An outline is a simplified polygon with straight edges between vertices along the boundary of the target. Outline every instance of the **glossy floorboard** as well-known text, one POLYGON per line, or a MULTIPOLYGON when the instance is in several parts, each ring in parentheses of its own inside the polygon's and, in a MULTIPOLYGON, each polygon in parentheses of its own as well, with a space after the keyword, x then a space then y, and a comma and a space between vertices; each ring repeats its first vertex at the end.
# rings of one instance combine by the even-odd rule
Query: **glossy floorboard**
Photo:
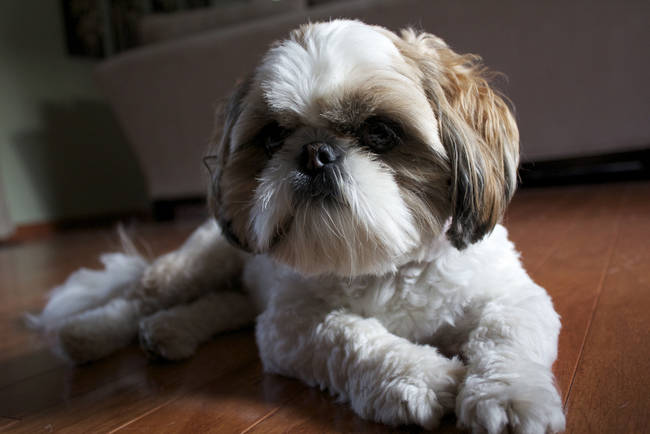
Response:
MULTIPOLYGON (((397 430, 358 419, 345 405, 338 404, 326 394, 288 379, 262 373, 251 329, 217 337, 188 362, 168 364, 149 363, 134 345, 107 359, 75 369, 51 356, 42 343, 20 324, 22 312, 38 310, 43 305, 46 289, 63 281, 67 274, 79 267, 98 267, 97 254, 119 248, 112 231, 102 230, 73 232, 36 242, 0 247, 0 432, 211 432, 236 433, 299 432, 304 433, 417 431, 416 427, 403 427, 397 430)), ((554 367, 568 414, 567 433, 650 433, 650 349, 650 183, 594 185, 519 191, 504 221, 521 253, 523 262, 535 280, 548 289, 563 320, 558 360, 554 367)), ((138 237, 154 255, 172 249, 190 232, 196 222, 184 221, 173 224, 137 226, 138 237)), ((453 416, 447 416, 438 432, 457 432, 453 416)))

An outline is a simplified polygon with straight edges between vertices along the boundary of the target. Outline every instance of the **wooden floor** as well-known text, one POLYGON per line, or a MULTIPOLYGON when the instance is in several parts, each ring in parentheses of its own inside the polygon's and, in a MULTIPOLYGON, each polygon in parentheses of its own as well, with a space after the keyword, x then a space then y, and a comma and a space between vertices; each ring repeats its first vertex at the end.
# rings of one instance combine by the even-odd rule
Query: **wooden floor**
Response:
MULTIPOLYGON (((21 312, 42 308, 47 288, 59 283, 78 266, 98 267, 97 254, 118 248, 113 231, 97 230, 68 233, 48 240, 0 248, 0 431, 21 432, 224 432, 390 432, 394 430, 358 419, 346 406, 335 403, 328 395, 289 379, 262 374, 251 329, 217 337, 188 362, 161 364, 148 362, 135 345, 103 361, 77 368, 66 365, 50 355, 44 345, 21 325, 21 312)), ((568 433, 650 433, 650 338, 650 183, 595 185, 520 191, 513 201, 505 221, 532 277, 550 292, 563 321, 558 360, 554 367, 568 414, 567 429, 568 433)), ((137 232, 156 254, 173 248, 188 234, 195 222, 187 221, 171 224, 138 226, 137 232)), ((446 418, 440 432, 455 432, 453 415, 446 418)), ((412 427, 404 427, 403 432, 417 431, 412 427)))

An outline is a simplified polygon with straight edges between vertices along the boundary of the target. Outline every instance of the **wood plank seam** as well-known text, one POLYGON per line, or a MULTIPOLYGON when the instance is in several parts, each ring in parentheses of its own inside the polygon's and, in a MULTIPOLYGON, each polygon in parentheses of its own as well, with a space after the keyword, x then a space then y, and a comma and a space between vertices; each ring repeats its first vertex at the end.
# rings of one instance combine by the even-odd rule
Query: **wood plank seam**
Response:
POLYGON ((240 433, 241 434, 245 434, 249 432, 257 426, 274 415, 275 414, 286 404, 291 401, 292 401, 292 399, 288 399, 278 406, 265 414, 265 415, 261 417, 240 433))
POLYGON ((567 405, 570 416, 567 422, 567 432, 577 434, 650 433, 650 396, 647 391, 650 385, 650 375, 647 368, 650 357, 647 344, 650 339, 650 329, 648 325, 650 306, 650 249, 647 242, 650 237, 650 204, 647 200, 649 184, 630 184, 621 212, 620 234, 614 248, 613 258, 603 285, 602 295, 596 311, 582 358, 576 376, 570 400, 567 405))
MULTIPOLYGON (((140 414, 128 421, 117 427, 112 429, 108 434, 112 434, 118 432, 143 419, 159 410, 176 402, 208 386, 212 383, 225 375, 240 371, 233 366, 233 370, 227 370, 220 375, 205 383, 197 384, 193 387, 190 387, 173 393, 160 404, 140 414)), ((239 368, 251 366, 258 362, 257 356, 254 359, 238 367, 239 368)), ((277 411, 279 408, 292 399, 285 399, 273 412, 277 411)))
MULTIPOLYGON (((569 385, 563 405, 565 412, 571 395, 571 391, 575 381, 576 374, 582 360, 584 349, 590 333, 591 328, 602 293, 604 282, 612 260, 614 251, 619 239, 620 231, 620 225, 623 200, 627 194, 622 194, 619 198, 617 209, 615 229, 615 234, 607 253, 607 259, 600 276, 596 294, 589 318, 581 344, 576 362, 573 368, 569 385)), ((625 192, 628 193, 629 189, 628 187, 625 192)))
POLYGON ((10 421, 5 425, 1 427, 0 428, 0 432, 8 432, 8 430, 20 422, 20 419, 18 419, 8 418, 13 420, 10 421))
POLYGON ((154 407, 147 411, 142 413, 134 418, 113 429, 108 432, 108 434, 113 434, 117 432, 131 424, 141 419, 163 407, 169 403, 170 402, 164 402, 159 405, 154 407))

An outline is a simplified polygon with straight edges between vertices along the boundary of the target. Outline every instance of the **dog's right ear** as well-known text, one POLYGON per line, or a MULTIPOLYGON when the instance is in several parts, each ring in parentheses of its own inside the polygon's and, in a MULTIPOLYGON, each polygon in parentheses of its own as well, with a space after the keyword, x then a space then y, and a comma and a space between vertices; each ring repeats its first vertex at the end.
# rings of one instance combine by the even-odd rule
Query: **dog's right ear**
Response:
POLYGON ((251 78, 248 78, 238 83, 238 84, 226 103, 221 106, 216 115, 215 129, 208 154, 204 158, 204 162, 209 172, 210 179, 208 191, 208 204, 212 215, 217 214, 219 203, 221 202, 220 181, 222 170, 227 163, 231 152, 231 140, 233 129, 243 110, 243 102, 251 87, 251 78))

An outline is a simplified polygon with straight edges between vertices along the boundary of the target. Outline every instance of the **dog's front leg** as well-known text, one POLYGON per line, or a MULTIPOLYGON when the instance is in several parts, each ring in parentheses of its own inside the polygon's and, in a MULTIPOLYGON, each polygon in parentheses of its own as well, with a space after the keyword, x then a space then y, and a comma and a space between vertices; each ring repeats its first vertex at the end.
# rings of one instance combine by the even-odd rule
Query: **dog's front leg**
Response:
POLYGON ((356 315, 342 309, 334 310, 316 302, 312 304, 283 302, 280 307, 274 303, 258 318, 256 334, 261 357, 266 371, 298 378, 313 386, 317 385, 350 402, 354 411, 362 417, 393 425, 416 423, 429 429, 437 426, 442 415, 453 407, 458 384, 462 379, 465 369, 460 360, 446 358, 434 348, 426 345, 418 345, 392 334, 377 320, 356 315))
POLYGON ((456 407, 459 424, 476 432, 501 433, 509 427, 511 432, 533 434, 563 431, 565 422, 561 399, 556 388, 551 367, 557 355, 557 342, 560 326, 559 318, 554 310, 549 297, 543 289, 531 283, 487 303, 479 310, 477 326, 470 334, 463 350, 468 370, 466 378, 459 390, 456 407))

